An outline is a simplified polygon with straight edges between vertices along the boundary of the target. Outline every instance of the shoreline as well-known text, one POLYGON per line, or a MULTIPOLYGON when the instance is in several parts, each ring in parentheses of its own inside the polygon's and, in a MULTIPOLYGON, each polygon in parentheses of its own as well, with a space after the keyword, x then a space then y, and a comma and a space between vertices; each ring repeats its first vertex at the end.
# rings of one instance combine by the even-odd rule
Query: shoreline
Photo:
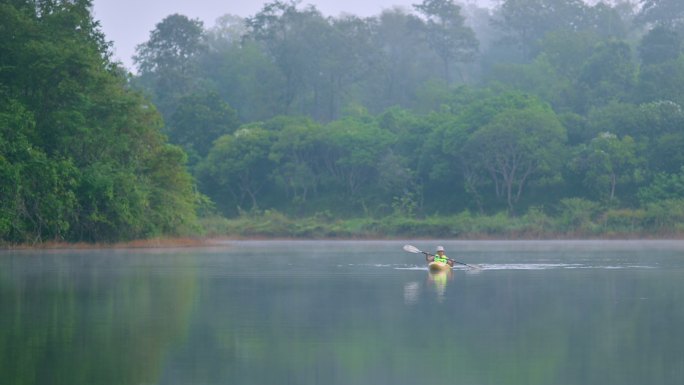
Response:
POLYGON ((420 241, 490 241, 513 242, 518 241, 525 242, 536 241, 540 242, 565 241, 589 242, 646 241, 684 241, 682 234, 676 235, 662 236, 638 234, 609 234, 609 235, 590 237, 563 236, 535 237, 494 236, 478 235, 480 236, 447 238, 435 237, 379 236, 349 237, 303 237, 281 236, 265 236, 261 235, 245 236, 182 237, 142 239, 122 242, 107 243, 67 242, 55 242, 51 241, 35 244, 0 245, 0 251, 43 250, 135 249, 163 249, 209 247, 225 246, 226 242, 237 241, 269 242, 276 241, 393 241, 407 240, 420 241))

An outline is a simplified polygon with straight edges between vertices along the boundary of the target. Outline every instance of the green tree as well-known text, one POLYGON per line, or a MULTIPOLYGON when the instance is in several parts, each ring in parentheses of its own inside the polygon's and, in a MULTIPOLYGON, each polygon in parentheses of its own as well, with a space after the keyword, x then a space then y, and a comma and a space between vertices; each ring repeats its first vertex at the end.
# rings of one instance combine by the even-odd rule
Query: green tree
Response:
POLYGON ((322 111, 315 116, 324 121, 328 121, 339 118, 344 108, 354 104, 363 97, 354 92, 356 88, 363 88, 371 73, 378 73, 374 67, 380 60, 379 55, 373 41, 373 26, 365 20, 354 16, 346 16, 332 19, 330 34, 325 40, 323 45, 319 50, 323 56, 318 80, 315 82, 314 95, 316 110, 322 111))
POLYGON ((330 26, 318 10, 312 7, 302 10, 297 9, 297 1, 292 1, 287 2, 278 0, 264 5, 261 11, 246 21, 250 29, 249 37, 262 43, 266 51, 280 71, 284 79, 284 86, 281 94, 282 102, 287 113, 293 113, 297 102, 302 102, 302 98, 316 75, 320 73, 321 57, 319 50, 326 50, 326 37, 330 36, 330 26))
POLYGON ((173 14, 163 19, 150 34, 149 40, 136 47, 136 53, 133 58, 139 73, 139 82, 147 89, 152 91, 153 99, 165 117, 170 116, 180 97, 189 93, 197 88, 198 77, 197 62, 199 56, 207 50, 205 33, 202 22, 179 14, 173 14))
POLYGON ((544 100, 550 101, 562 107, 562 93, 568 86, 569 81, 562 78, 544 55, 540 55, 532 62, 528 64, 503 64, 494 66, 487 79, 493 82, 498 82, 514 90, 530 93, 544 100))
POLYGON ((640 188, 637 195, 641 204, 646 205, 650 203, 655 203, 662 201, 680 199, 684 198, 684 166, 679 171, 679 172, 671 174, 662 172, 655 174, 653 180, 646 186, 640 188))
POLYGON ((496 196, 504 199, 510 212, 513 212, 515 204, 519 201, 526 186, 534 180, 540 181, 544 178, 550 179, 558 178, 563 159, 563 145, 566 140, 566 131, 553 111, 542 105, 518 110, 511 109, 500 112, 491 122, 475 131, 467 141, 464 148, 464 164, 481 175, 488 175, 494 185, 496 196))
POLYGON ((73 219, 72 214, 77 205, 77 201, 74 191, 79 173, 72 161, 62 158, 51 158, 39 148, 34 147, 27 136, 35 124, 31 115, 18 102, 5 100, 0 105, 7 103, 6 108, 0 109, 0 190, 3 198, 0 204, 0 239, 34 243, 49 240, 63 240, 67 238, 73 219))
POLYGON ((151 221, 156 224, 158 233, 176 235, 192 233, 196 220, 195 208, 198 197, 195 191, 194 180, 186 171, 187 156, 181 148, 169 144, 165 144, 153 150, 147 163, 147 169, 144 174, 149 180, 152 188, 147 199, 149 206, 149 216, 151 221))
POLYGON ((105 241, 147 237, 191 227, 194 221, 195 196, 191 179, 181 161, 153 163, 166 147, 165 138, 160 132, 161 120, 155 108, 138 94, 131 91, 122 69, 110 61, 108 46, 90 13, 91 1, 17 1, 0 4, 0 29, 11 28, 13 38, 0 41, 0 118, 2 173, 12 185, 0 182, 9 199, 1 204, 0 225, 4 240, 12 242, 31 242, 43 240, 105 241), (183 180, 184 184, 169 184, 162 178, 154 178, 155 172, 183 180), (153 202, 161 188, 171 198, 160 205, 153 202), (182 217, 181 221, 162 223, 169 212, 182 217))
POLYGON ((684 104, 684 97, 680 91, 684 85, 684 55, 680 55, 676 60, 670 60, 662 63, 643 66, 639 74, 637 85, 634 91, 636 101, 642 103, 647 102, 670 101, 680 105, 684 104))
POLYGON ((496 16, 496 25, 507 35, 509 40, 515 42, 519 46, 524 58, 528 60, 533 58, 538 52, 538 44, 548 32, 567 29, 574 30, 582 23, 581 19, 585 11, 586 6, 582 0, 504 0, 496 16))
POLYGON ((559 30, 550 32, 541 40, 540 45, 541 53, 555 69, 558 74, 567 79, 576 79, 579 75, 584 64, 594 52, 594 48, 597 42, 598 38, 597 34, 585 30, 581 31, 559 30))
POLYGON ((576 108, 580 111, 586 110, 590 106, 595 106, 606 104, 611 101, 624 101, 629 99, 636 83, 636 68, 630 46, 624 42, 608 42, 599 44, 595 48, 593 54, 587 59, 577 80, 577 86, 582 96, 582 101, 576 108))
POLYGON ((377 179, 379 171, 377 167, 387 152, 394 139, 391 133, 381 130, 377 123, 367 118, 350 116, 330 123, 324 127, 324 144, 326 151, 323 161, 329 178, 328 183, 333 186, 339 185, 346 193, 346 197, 354 203, 366 204, 364 195, 377 179))
MULTIPOLYGON (((443 203, 447 206, 451 201, 443 198, 452 197, 456 194, 445 193, 450 189, 446 188, 427 188, 431 185, 430 176, 433 169, 429 163, 433 158, 425 159, 433 153, 439 139, 432 140, 434 123, 432 115, 426 116, 419 115, 407 110, 391 108, 377 118, 378 124, 381 129, 392 134, 395 140, 388 153, 384 157, 379 165, 380 173, 378 181, 387 196, 397 199, 400 205, 414 206, 413 209, 423 211, 426 203, 443 203), (436 192, 442 199, 431 199, 426 202, 426 195, 431 195, 436 192), (434 143, 434 147, 428 147, 428 142, 434 143)), ((441 185, 440 181, 436 181, 435 185, 441 185)), ((439 206, 439 204, 434 204, 432 208, 439 206)))
POLYGON ((201 94, 190 94, 179 99, 179 104, 167 122, 165 130, 168 134, 171 142, 180 145, 190 155, 193 165, 207 155, 214 140, 223 135, 233 133, 239 124, 236 112, 213 91, 201 94))
POLYGON ((624 136, 621 140, 614 134, 605 132, 592 139, 590 143, 581 147, 573 165, 584 173, 584 183, 588 190, 598 193, 599 197, 612 201, 615 197, 618 184, 625 184, 639 180, 638 170, 640 163, 635 142, 630 136, 624 136))
POLYGON ((290 118, 282 117, 270 122, 266 122, 267 126, 277 125, 276 138, 268 157, 277 164, 274 176, 277 183, 283 187, 293 204, 300 206, 308 202, 311 197, 317 196, 324 170, 322 159, 325 151, 322 147, 323 143, 323 133, 321 125, 307 118, 290 118))
POLYGON ((483 203, 476 191, 471 189, 469 170, 462 165, 463 148, 468 137, 468 122, 461 116, 449 113, 432 113, 424 118, 424 123, 430 130, 422 141, 417 141, 413 144, 418 146, 422 143, 417 170, 419 177, 425 184, 425 199, 429 202, 426 207, 443 211, 454 211, 464 206, 462 192, 471 193, 480 209, 483 203))
POLYGON ((684 20, 684 3, 677 0, 640 0, 639 3, 641 6, 637 15, 637 21, 642 23, 658 25, 672 28, 681 27, 684 20))
POLYGON ((226 14, 216 19, 214 26, 205 33, 207 43, 209 51, 220 51, 230 47, 235 44, 239 44, 242 42, 243 38, 248 32, 247 20, 239 16, 230 14, 226 14))
POLYGON ((640 137, 648 135, 650 128, 644 125, 639 106, 631 103, 621 103, 613 102, 607 105, 592 108, 586 116, 586 125, 583 126, 583 131, 579 134, 582 143, 587 143, 603 132, 610 132, 620 136, 628 135, 634 137, 640 137))
POLYGON ((681 38, 677 32, 663 27, 656 27, 652 29, 642 38, 638 48, 640 58, 643 65, 649 65, 663 63, 668 61, 677 59, 682 52, 681 45, 681 38))
POLYGON ((269 181, 269 177, 273 171, 274 167, 273 161, 268 158, 273 139, 273 134, 257 125, 250 125, 239 129, 234 134, 222 136, 215 141, 207 157, 199 167, 199 174, 203 179, 206 186, 216 186, 216 190, 208 192, 213 199, 228 212, 240 211, 247 202, 248 210, 259 210, 258 197, 269 181))
POLYGON ((680 129, 684 121, 684 115, 680 106, 672 101, 658 101, 639 105, 624 103, 613 103, 605 107, 593 109, 589 114, 581 132, 577 133, 581 142, 588 143, 603 132, 610 132, 620 137, 628 136, 633 137, 639 150, 639 154, 644 157, 649 172, 658 172, 677 173, 684 159, 680 150, 684 142, 684 137, 680 129))
POLYGON ((632 7, 629 1, 624 1, 606 2, 602 1, 590 6, 585 7, 583 12, 580 13, 581 24, 577 26, 577 32, 582 32, 595 34, 602 39, 610 40, 611 39, 625 39, 629 33, 631 21, 634 17, 632 7))
MULTIPOLYGON (((448 85, 452 82, 450 74, 454 63, 471 61, 478 50, 478 41, 472 29, 465 24, 465 20, 461 13, 461 7, 450 0, 423 0, 422 3, 414 6, 423 16, 426 20, 425 30, 426 40, 441 60, 443 65, 444 79, 448 85)), ((461 75, 461 81, 465 80, 461 75)))
POLYGON ((283 75, 267 54, 257 42, 237 36, 233 36, 219 30, 212 29, 208 32, 212 38, 210 42, 210 50, 198 59, 200 68, 207 81, 206 88, 215 90, 227 104, 234 108, 241 121, 246 122, 267 120, 275 116, 286 113, 287 109, 283 104, 283 89, 285 89, 285 80, 283 75))
POLYGON ((434 51, 427 45, 420 32, 425 26, 424 22, 416 16, 396 8, 383 11, 380 15, 371 21, 373 45, 376 51, 376 61, 371 68, 374 72, 365 83, 364 94, 361 99, 365 105, 372 111, 384 111, 387 107, 398 106, 406 108, 416 106, 418 99, 417 92, 421 86, 437 73, 443 69, 435 55, 434 51))
POLYGON ((260 12, 247 20, 249 28, 248 37, 262 46, 264 51, 278 69, 284 83, 279 89, 274 87, 279 93, 283 113, 297 115, 304 114, 321 121, 330 121, 339 117, 341 110, 355 100, 349 100, 358 95, 357 90, 365 88, 365 81, 371 72, 378 73, 373 67, 378 60, 378 50, 373 45, 373 32, 372 25, 364 19, 349 15, 336 18, 325 18, 313 5, 299 10, 297 1, 275 1, 265 5, 260 12))
POLYGON ((642 142, 649 144, 642 151, 646 158, 649 170, 663 172, 672 174, 677 173, 684 162, 684 153, 680 150, 684 144, 684 132, 680 129, 684 124, 684 112, 679 104, 669 101, 659 101, 640 105, 637 110, 638 114, 635 120, 640 129, 637 133, 643 138, 642 142))

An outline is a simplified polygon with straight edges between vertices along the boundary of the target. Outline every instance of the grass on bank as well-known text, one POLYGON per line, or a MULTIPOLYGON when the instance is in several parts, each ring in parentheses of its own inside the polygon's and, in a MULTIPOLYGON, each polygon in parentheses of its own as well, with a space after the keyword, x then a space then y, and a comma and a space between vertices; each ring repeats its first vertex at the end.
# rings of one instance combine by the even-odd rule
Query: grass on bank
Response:
POLYGON ((201 237, 195 236, 189 237, 156 237, 152 238, 118 242, 101 242, 95 243, 81 242, 49 241, 27 244, 0 244, 0 249, 4 248, 13 250, 34 249, 67 249, 71 250, 86 249, 102 249, 106 248, 119 249, 124 249, 128 248, 132 249, 161 248, 171 248, 200 247, 207 246, 212 244, 211 240, 201 237))
POLYGON ((200 219, 201 223, 188 234, 179 234, 132 241, 108 243, 76 243, 52 241, 29 244, 0 244, 0 248, 20 249, 27 248, 47 248, 51 249, 199 247, 213 244, 212 240, 219 238, 282 238, 305 239, 373 239, 410 238, 477 239, 609 239, 642 238, 679 239, 684 238, 684 199, 665 200, 636 209, 616 208, 604 208, 594 202, 577 198, 562 201, 558 209, 550 213, 541 208, 532 208, 522 215, 512 216, 502 212, 490 215, 478 214, 467 211, 454 215, 417 217, 395 214, 380 218, 362 218, 340 219, 326 211, 306 218, 293 218, 273 210, 245 213, 235 218, 226 218, 219 216, 207 216, 200 219))
POLYGON ((569 199, 563 201, 560 207, 553 215, 547 213, 541 208, 532 208, 522 215, 512 216, 504 212, 491 215, 476 214, 466 211, 456 215, 444 216, 429 216, 421 218, 393 215, 382 218, 368 218, 336 219, 328 213, 320 214, 304 218, 292 218, 276 211, 267 210, 263 212, 244 214, 236 218, 209 217, 201 219, 206 237, 245 237, 302 238, 357 238, 361 239, 384 238, 409 238, 420 237, 458 239, 496 238, 505 239, 599 238, 637 237, 642 238, 677 238, 684 235, 684 199, 662 201, 637 209, 602 209, 593 202, 580 199, 569 199))

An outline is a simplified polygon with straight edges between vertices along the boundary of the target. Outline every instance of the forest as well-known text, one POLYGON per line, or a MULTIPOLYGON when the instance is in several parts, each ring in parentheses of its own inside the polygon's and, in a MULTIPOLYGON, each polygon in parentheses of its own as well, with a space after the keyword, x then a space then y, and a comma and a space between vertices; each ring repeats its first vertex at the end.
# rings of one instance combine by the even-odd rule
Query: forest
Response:
POLYGON ((167 15, 136 48, 135 72, 112 60, 110 44, 91 14, 91 0, 2 0, 0 8, 0 48, 0 241, 7 243, 31 243, 56 240, 96 242, 183 235, 363 236, 524 237, 679 236, 684 230, 684 4, 681 0, 502 0, 492 9, 452 0, 422 0, 410 9, 395 7, 369 18, 347 14, 331 17, 300 1, 272 1, 253 16, 218 15, 214 27, 180 14, 167 15))

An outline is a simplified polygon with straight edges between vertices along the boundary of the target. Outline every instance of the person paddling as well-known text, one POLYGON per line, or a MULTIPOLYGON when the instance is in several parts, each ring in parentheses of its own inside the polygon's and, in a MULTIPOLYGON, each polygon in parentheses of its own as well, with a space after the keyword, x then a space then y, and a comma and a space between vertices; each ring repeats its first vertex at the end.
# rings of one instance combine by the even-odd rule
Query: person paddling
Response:
POLYGON ((480 266, 468 264, 450 259, 444 255, 444 249, 441 245, 437 247, 437 255, 433 255, 427 252, 421 250, 411 245, 404 245, 403 249, 406 251, 417 254, 422 253, 424 254, 427 262, 429 263, 436 260, 439 256, 439 260, 443 260, 442 258, 446 259, 446 264, 453 267, 454 264, 458 264, 469 267, 470 269, 481 270, 480 266))
POLYGON ((428 263, 433 261, 448 264, 448 265, 453 267, 454 263, 453 260, 449 259, 445 254, 445 250, 443 246, 437 246, 436 251, 436 255, 432 255, 427 253, 425 253, 426 260, 428 263))

